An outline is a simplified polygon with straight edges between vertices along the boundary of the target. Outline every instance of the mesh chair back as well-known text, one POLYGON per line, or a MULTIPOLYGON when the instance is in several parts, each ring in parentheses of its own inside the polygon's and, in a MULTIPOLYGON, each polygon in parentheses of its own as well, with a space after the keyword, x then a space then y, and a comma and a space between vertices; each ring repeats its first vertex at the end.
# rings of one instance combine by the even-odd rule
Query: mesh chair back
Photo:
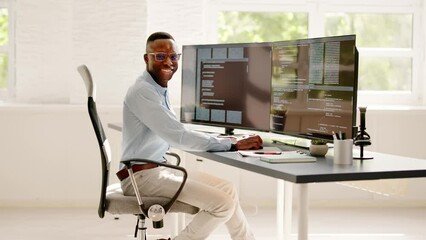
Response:
POLYGON ((100 200, 99 201, 98 214, 100 218, 103 218, 105 214, 106 204, 106 193, 109 181, 109 174, 111 158, 111 149, 107 137, 105 133, 100 119, 97 111, 95 99, 96 99, 95 95, 96 89, 94 82, 88 69, 85 65, 78 66, 78 70, 84 81, 88 94, 88 103, 87 103, 89 115, 94 129, 100 150, 101 158, 102 175, 101 192, 100 200))

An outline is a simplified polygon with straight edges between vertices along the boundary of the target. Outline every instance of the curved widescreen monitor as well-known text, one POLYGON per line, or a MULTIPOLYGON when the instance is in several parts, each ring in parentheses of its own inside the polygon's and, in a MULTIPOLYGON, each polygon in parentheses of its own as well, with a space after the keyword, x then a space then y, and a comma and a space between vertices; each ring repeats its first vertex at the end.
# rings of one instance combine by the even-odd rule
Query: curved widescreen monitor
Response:
POLYGON ((344 134, 346 138, 353 138, 356 124, 356 107, 358 79, 358 54, 355 43, 355 35, 340 36, 262 43, 215 44, 207 45, 183 45, 182 64, 181 122, 223 127, 229 135, 234 128, 267 131, 309 139, 317 138, 332 141, 334 132, 344 134))
POLYGON ((224 127, 227 133, 231 135, 234 128, 247 129, 252 129, 260 131, 270 131, 270 118, 271 74, 271 43, 242 43, 240 44, 185 45, 184 44, 182 54, 181 122, 187 123, 208 125, 224 127))
POLYGON ((271 121, 270 131, 305 138, 333 139, 333 133, 343 132, 347 138, 353 138, 354 134, 353 128, 356 124, 357 75, 358 69, 358 54, 355 43, 355 35, 329 37, 277 42, 272 43, 272 56, 271 121))

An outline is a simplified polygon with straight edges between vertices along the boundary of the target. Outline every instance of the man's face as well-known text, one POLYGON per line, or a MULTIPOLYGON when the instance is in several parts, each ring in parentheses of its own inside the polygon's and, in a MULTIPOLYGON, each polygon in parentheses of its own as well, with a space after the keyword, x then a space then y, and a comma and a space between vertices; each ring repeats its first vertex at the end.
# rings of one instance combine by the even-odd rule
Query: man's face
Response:
POLYGON ((148 44, 147 49, 147 53, 143 56, 147 66, 147 70, 158 84, 163 87, 167 87, 168 81, 172 78, 173 74, 177 71, 178 67, 178 62, 176 59, 176 54, 178 54, 178 48, 176 43, 171 39, 158 39, 148 44))

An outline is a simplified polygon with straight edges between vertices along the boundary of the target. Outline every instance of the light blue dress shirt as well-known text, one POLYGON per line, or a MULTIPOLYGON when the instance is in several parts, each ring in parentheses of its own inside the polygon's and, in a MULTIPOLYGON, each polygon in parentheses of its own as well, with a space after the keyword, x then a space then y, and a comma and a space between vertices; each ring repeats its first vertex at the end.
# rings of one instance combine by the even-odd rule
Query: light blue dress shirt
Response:
POLYGON ((123 131, 122 154, 122 160, 134 158, 143 158, 162 162, 166 152, 171 146, 177 148, 185 150, 202 151, 225 151, 231 149, 231 141, 226 138, 218 138, 202 133, 193 131, 186 128, 182 123, 177 120, 176 115, 170 104, 168 94, 168 88, 163 88, 155 82, 149 73, 146 70, 129 89, 124 101, 123 114, 123 131))

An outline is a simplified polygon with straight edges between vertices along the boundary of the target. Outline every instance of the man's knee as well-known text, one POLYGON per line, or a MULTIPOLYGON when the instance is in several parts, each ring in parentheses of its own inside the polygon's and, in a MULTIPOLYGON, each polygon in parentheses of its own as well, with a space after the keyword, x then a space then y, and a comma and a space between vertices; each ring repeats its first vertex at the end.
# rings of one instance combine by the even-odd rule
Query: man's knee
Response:
POLYGON ((233 202, 238 201, 238 199, 237 190, 235 186, 232 182, 228 181, 225 186, 224 191, 235 201, 233 202))

